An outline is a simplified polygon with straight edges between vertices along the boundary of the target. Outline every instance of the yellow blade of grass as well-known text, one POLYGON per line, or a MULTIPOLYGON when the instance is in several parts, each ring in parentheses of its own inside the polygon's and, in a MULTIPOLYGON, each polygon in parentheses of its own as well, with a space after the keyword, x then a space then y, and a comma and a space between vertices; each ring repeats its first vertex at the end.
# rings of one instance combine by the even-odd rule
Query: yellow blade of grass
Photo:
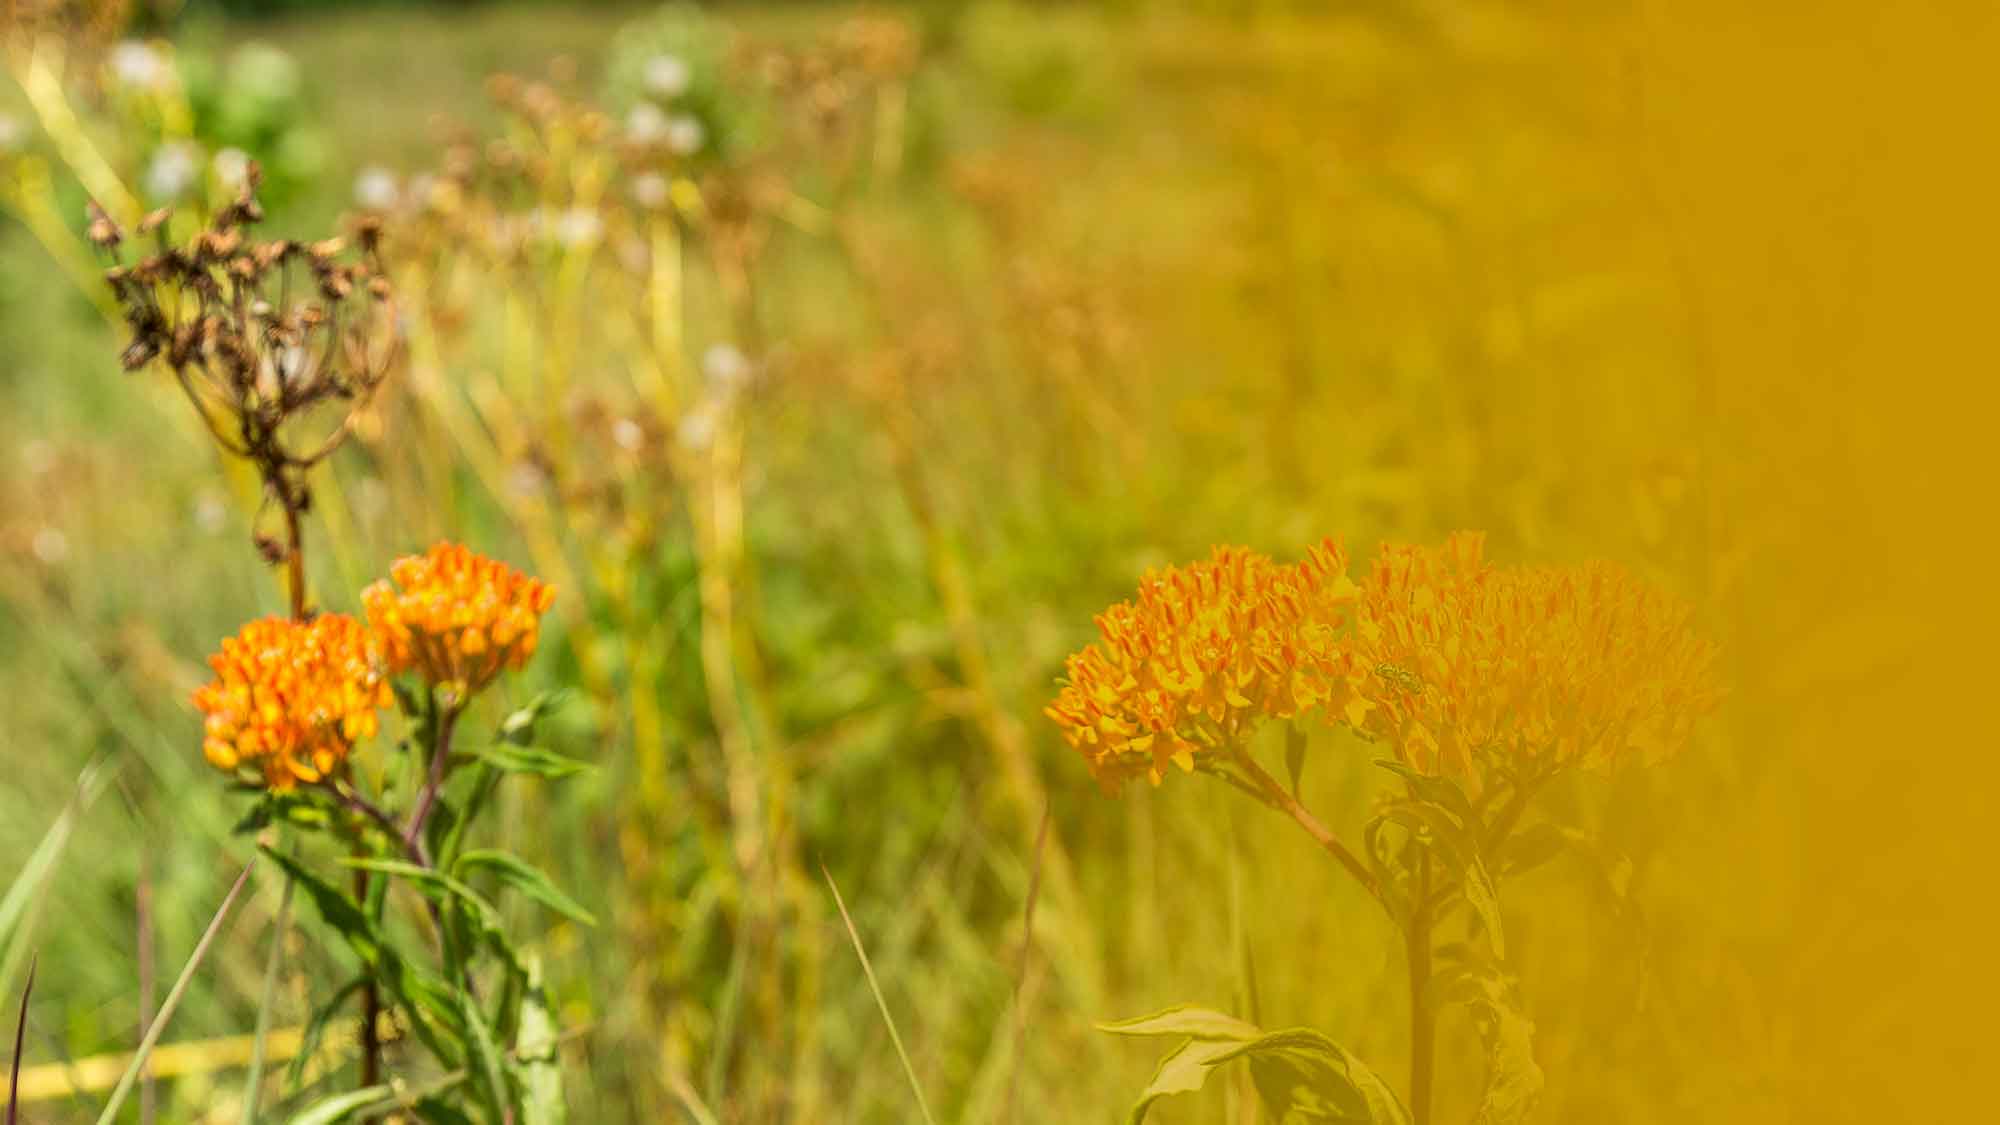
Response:
POLYGON ((246 864, 215 914, 165 1000, 98 1119, 98 1125, 112 1125, 122 1105, 145 1066, 147 1058, 159 1040, 210 948, 218 937, 255 864, 254 860, 246 864))
POLYGON ((921 1086, 860 937, 837 886, 829 870, 822 863, 822 870, 864 973, 867 982, 884 1020, 889 1036, 903 1068, 926 1125, 936 1125, 921 1086))

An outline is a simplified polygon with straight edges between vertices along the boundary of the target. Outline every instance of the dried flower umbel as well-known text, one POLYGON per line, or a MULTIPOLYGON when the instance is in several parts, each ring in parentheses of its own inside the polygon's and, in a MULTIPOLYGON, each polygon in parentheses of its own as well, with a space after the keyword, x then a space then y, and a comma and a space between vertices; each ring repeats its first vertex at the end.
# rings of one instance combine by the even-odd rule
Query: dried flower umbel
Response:
POLYGON ((93 203, 88 237, 115 262, 105 275, 132 332, 121 363, 133 372, 159 361, 169 369, 220 448, 255 465, 264 486, 266 506, 275 504, 284 514, 284 542, 259 537, 267 558, 288 566, 293 616, 303 616, 305 605, 299 519, 312 502, 306 474, 340 447, 390 370, 396 351, 395 307, 379 255, 379 228, 370 221, 357 226, 358 260, 352 260, 342 239, 257 241, 247 232, 264 217, 255 195, 260 175, 254 163, 247 169, 239 196, 181 246, 169 242, 170 212, 157 210, 141 221, 136 236, 153 241, 153 252, 127 264, 119 254, 125 233, 93 203))

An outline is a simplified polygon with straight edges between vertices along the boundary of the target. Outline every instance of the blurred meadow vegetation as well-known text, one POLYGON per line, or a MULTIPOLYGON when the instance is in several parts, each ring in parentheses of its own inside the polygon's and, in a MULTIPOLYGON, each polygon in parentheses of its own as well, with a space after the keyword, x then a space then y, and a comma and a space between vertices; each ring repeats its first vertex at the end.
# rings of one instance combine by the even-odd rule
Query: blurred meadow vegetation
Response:
MULTIPOLYGON (((505 840, 584 901, 598 927, 527 915, 564 1025, 586 1029, 564 1056, 576 1120, 912 1121, 911 1093, 826 884, 838 884, 939 1121, 1116 1121, 1158 1058, 1092 1024, 1192 1001, 1271 1026, 1312 1025, 1394 1076, 1408 1056, 1398 949, 1381 919, 1286 826, 1196 784, 1105 800, 1041 715, 1064 659, 1143 572, 1236 541, 1281 554, 1331 533, 1354 550, 1473 527, 1509 562, 1617 560, 1693 602, 1729 695, 1690 750, 1662 768, 1563 780, 1543 811, 1594 836, 1613 864, 1551 863, 1509 887, 1508 933, 1547 1083, 1535 1121, 1936 1120, 1991 1039, 1953 1005, 1975 790, 1929 748, 1968 740, 1918 698, 1991 665, 1929 632, 1939 591, 1972 581, 1956 536, 1955 490, 1984 477, 1945 339, 1894 331, 1942 312, 1883 280, 1932 270, 1919 249, 1956 237, 1889 170, 1901 166, 1968 208, 1991 179, 1946 175, 1920 122, 1978 101, 1928 52, 1986 22, 1720 13, 1726 5, 1494 3, 951 5, 905 7, 222 5, 129 30, 186 75, 189 121, 146 120, 89 72, 63 78, 110 170, 149 204, 168 137, 193 143, 198 181, 225 147, 265 162, 272 232, 311 235, 361 203, 390 204, 407 349, 374 417, 321 482, 308 549, 329 607, 395 556, 451 536, 535 571, 563 590, 540 660, 512 691, 575 684, 546 739, 599 768, 553 789, 509 791, 505 840), (627 129, 661 52, 685 59, 708 166, 640 183, 591 136, 590 106, 627 129), (493 190, 435 210, 409 200, 458 173, 493 190), (675 190, 702 190, 698 221, 652 218, 675 190)), ((119 335, 81 237, 86 189, 40 127, 18 54, 0 91, 7 196, 0 217, 0 888, 0 977, 10 1018, 31 950, 40 956, 26 1053, 49 1088, 23 1120, 93 1120, 104 1091, 70 1063, 134 1047, 146 996, 173 978, 254 842, 230 830, 243 809, 202 761, 190 697, 216 639, 285 596, 251 547, 256 481, 219 466, 167 381, 118 371, 119 335)), ((197 1045, 153 1091, 161 1120, 237 1121, 243 1073, 228 1044, 255 1025, 281 885, 261 874, 167 1035, 197 1045)), ((1367 747, 1329 731, 1311 742, 1304 792, 1329 822, 1356 825, 1383 784, 1367 747)), ((296 1028, 343 978, 342 957, 290 932, 273 1026, 296 1028)), ((1479 1042, 1462 1014, 1442 1024, 1438 1121, 1472 1118, 1479 1042)), ((1154 1110, 1158 1121, 1254 1121, 1242 1089, 1222 1083, 1154 1110)), ((276 1067, 266 1106, 295 1096, 276 1067)))

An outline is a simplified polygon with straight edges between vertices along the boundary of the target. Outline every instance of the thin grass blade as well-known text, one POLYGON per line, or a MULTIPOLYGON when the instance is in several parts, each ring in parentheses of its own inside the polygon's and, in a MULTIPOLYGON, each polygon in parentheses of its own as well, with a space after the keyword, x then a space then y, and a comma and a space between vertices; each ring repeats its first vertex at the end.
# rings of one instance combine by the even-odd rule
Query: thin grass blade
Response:
POLYGON ((856 927, 829 869, 822 863, 822 870, 864 973, 867 982, 884 1020, 889 1035, 910 1085, 926 1125, 935 1125, 935 1120, 929 1108, 916 1072, 899 1033, 856 927))
POLYGON ((143 1071, 148 1057, 160 1039, 200 966, 221 932, 255 865, 254 859, 244 867, 206 929, 165 1000, 98 1119, 98 1125, 112 1125, 122 1104, 143 1071))
POLYGON ((17 1125, 19 1085, 22 1059, 25 1051, 25 1033, 28 1013, 38 962, 38 956, 31 959, 20 1005, 10 1072, 9 1095, 6 1117, 6 1125, 17 1125))

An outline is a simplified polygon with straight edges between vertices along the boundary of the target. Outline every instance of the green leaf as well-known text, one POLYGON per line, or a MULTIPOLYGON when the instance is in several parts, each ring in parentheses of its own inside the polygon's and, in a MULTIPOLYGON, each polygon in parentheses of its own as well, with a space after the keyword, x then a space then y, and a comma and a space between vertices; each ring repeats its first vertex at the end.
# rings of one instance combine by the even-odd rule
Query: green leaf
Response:
POLYGON ((410 1111, 418 1120, 430 1125, 474 1125, 473 1120, 440 1095, 433 1095, 418 1100, 410 1106, 410 1111))
POLYGON ((1258 1027, 1236 1018, 1210 1009, 1190 1005, 1178 1005, 1150 1015, 1121 1021, 1097 1023, 1097 1030, 1128 1036, 1182 1036, 1196 1039, 1241 1042, 1253 1039, 1262 1033, 1258 1027))
POLYGON ((510 854, 494 850, 476 850, 463 854, 454 865, 454 873, 462 873, 468 868, 481 868, 493 871, 502 883, 556 912, 581 924, 595 926, 595 919, 587 910, 555 886, 545 873, 510 854))
POLYGON ((1295 1029, 1267 1034, 1216 1059, 1217 1066, 1240 1057, 1248 1061, 1259 1098, 1275 1119, 1286 1122, 1354 1122, 1375 1125, 1410 1125, 1410 1116, 1387 1083, 1352 1054, 1318 1032, 1308 1029, 1295 1029))
POLYGON ((557 1046, 556 1026, 544 987, 540 960, 530 956, 525 965, 526 987, 519 1009, 520 1026, 515 1040, 515 1057, 519 1060, 518 1071, 524 1088, 521 1125, 565 1125, 567 1118, 557 1046))
POLYGON ((478 1070, 484 1081, 484 1093, 491 1120, 500 1121, 512 1116, 512 1100, 506 1078, 506 1064, 483 1014, 467 992, 459 992, 457 996, 462 1018, 467 1026, 478 1070))
POLYGON ((451 895, 473 908, 475 919, 484 927, 499 928, 500 916, 496 906, 470 886, 449 875, 405 861, 373 858, 345 858, 340 861, 343 866, 376 872, 404 879, 417 884, 428 892, 430 896, 446 902, 451 895))
POLYGON ((292 857, 263 846, 262 853, 286 871, 307 894, 324 922, 342 937, 372 975, 411 1016, 412 1030, 431 1052, 442 1061, 455 1064, 457 1058, 433 1028, 432 1019, 462 1036, 463 1029, 448 986, 415 968, 386 942, 359 904, 292 857))
POLYGON ((306 1067, 318 1056, 326 1029, 339 1014, 347 999, 360 991, 367 982, 367 977, 358 977, 345 984, 324 1004, 314 1011, 304 1028, 299 1047, 288 1068, 287 1082, 294 1087, 302 1080, 306 1067))
POLYGON ((1505 944, 1497 888, 1483 860, 1476 838, 1451 814, 1437 803, 1419 800, 1397 802, 1384 808, 1378 817, 1402 824, 1413 833, 1426 829, 1437 845, 1431 852, 1444 861, 1460 880, 1462 893, 1486 930, 1496 956, 1505 959, 1505 944))
POLYGON ((1163 1059, 1152 1080, 1141 1094, 1128 1116, 1128 1125, 1140 1125, 1146 1118, 1153 1103, 1172 1094, 1198 1092, 1204 1085, 1209 1074, 1220 1058, 1231 1053, 1236 1045, 1228 1040, 1186 1039, 1163 1059))
POLYGON ((394 1096, 392 1087, 385 1085, 374 1085, 330 1097, 315 1104, 290 1119, 290 1125, 329 1125, 346 1120, 354 1113, 375 1107, 394 1096))
POLYGON ((477 758, 503 773, 532 775, 552 779, 562 779, 595 769, 594 764, 563 756, 538 747, 503 744, 477 752, 477 758))
POLYGON ((532 743, 536 727, 545 716, 567 703, 568 693, 559 689, 538 695, 523 707, 509 714, 502 722, 499 729, 499 735, 502 741, 517 746, 526 746, 532 743))
POLYGON ((1450 778, 1425 774, 1402 762, 1391 759, 1375 759, 1376 765, 1403 778, 1418 797, 1449 812, 1463 829, 1480 823, 1469 799, 1457 782, 1450 778))
POLYGON ((1099 1027, 1115 1033, 1142 1036, 1181 1035, 1182 1040, 1165 1058, 1127 1117, 1130 1125, 1141 1125, 1155 1102, 1169 1095, 1200 1091, 1212 1071, 1240 1059, 1249 1066, 1258 1095, 1272 1119, 1291 1125, 1344 1122, 1360 1125, 1411 1125, 1409 1115, 1388 1085, 1356 1057, 1314 1030, 1296 1029, 1265 1034, 1255 1026, 1206 1008, 1178 1007, 1150 1016, 1099 1027))
POLYGON ((1533 1025, 1520 1010, 1511 985, 1496 977, 1486 977, 1482 983, 1482 995, 1472 1004, 1475 1022, 1487 1051, 1486 1084, 1474 1125, 1516 1125, 1525 1120, 1539 1098, 1545 1078, 1532 1053, 1533 1025))

